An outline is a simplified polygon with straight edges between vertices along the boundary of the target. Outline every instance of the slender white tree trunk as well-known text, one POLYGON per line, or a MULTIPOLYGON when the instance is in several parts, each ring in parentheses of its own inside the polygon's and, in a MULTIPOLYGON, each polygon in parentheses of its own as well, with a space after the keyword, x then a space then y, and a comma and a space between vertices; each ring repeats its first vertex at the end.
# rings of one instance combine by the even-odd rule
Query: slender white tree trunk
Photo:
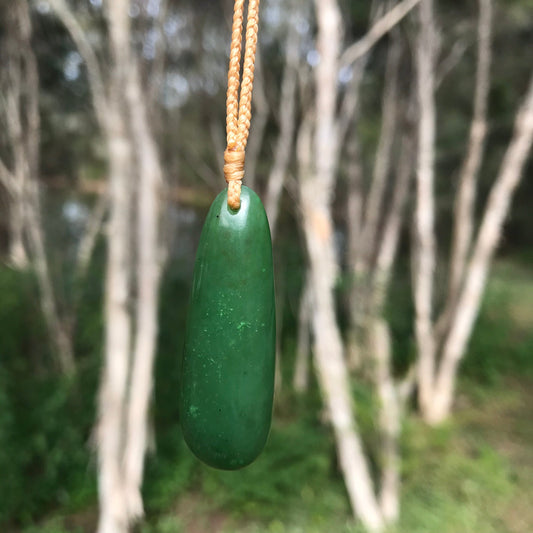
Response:
POLYGON ((310 261, 310 272, 314 306, 312 320, 314 335, 314 356, 318 378, 335 436, 338 457, 354 514, 358 516, 368 531, 381 531, 383 527, 383 519, 375 495, 372 481, 351 407, 353 401, 350 393, 349 376, 344 358, 342 342, 335 314, 335 304, 333 298, 333 288, 336 272, 336 264, 333 246, 331 221, 327 212, 316 204, 316 188, 305 184, 305 178, 302 178, 302 203, 304 222, 304 228, 310 261))
MULTIPOLYGON (((75 369, 75 364, 70 335, 60 316, 51 278, 45 245, 41 215, 41 204, 38 180, 39 164, 40 126, 39 103, 39 79, 36 59, 31 46, 31 35, 32 31, 29 4, 25 1, 21 1, 8 7, 9 30, 7 49, 7 57, 9 61, 7 74, 8 80, 5 99, 6 105, 7 132, 13 155, 13 170, 9 179, 12 204, 12 214, 16 222, 16 244, 18 261, 22 261, 26 253, 23 235, 27 235, 29 256, 37 278, 40 296, 40 304, 51 342, 57 354, 59 367, 66 375, 72 375, 75 369)), ((2 174, 9 174, 6 165, 2 164, 2 174)))
POLYGON ((22 188, 24 175, 17 175, 12 172, 0 158, 0 183, 4 188, 7 194, 9 203, 9 217, 8 221, 9 227, 9 250, 8 254, 10 263, 17 269, 24 269, 28 267, 29 263, 29 258, 27 253, 25 240, 24 205, 22 201, 22 188))
POLYGON ((109 139, 110 161, 110 219, 108 233, 108 258, 107 262, 105 311, 106 323, 104 368, 100 388, 98 433, 99 485, 100 515, 98 533, 122 533, 128 531, 128 515, 125 496, 122 467, 122 455, 124 443, 126 394, 132 327, 129 309, 131 268, 130 244, 131 204, 129 197, 131 193, 130 184, 132 151, 124 130, 125 125, 119 113, 113 113, 110 105, 110 118, 113 122, 110 133, 113 137, 109 139))
POLYGON ((474 110, 467 152, 460 176, 460 181, 454 212, 454 227, 450 266, 450 279, 446 304, 437 324, 433 328, 431 286, 433 282, 434 255, 432 174, 434 162, 434 62, 431 58, 432 38, 434 31, 430 0, 422 0, 420 30, 417 52, 419 101, 420 105, 418 180, 414 279, 417 320, 416 327, 419 356, 418 370, 419 400, 422 415, 429 424, 439 424, 449 415, 452 403, 458 364, 464 354, 479 307, 490 263, 512 194, 518 182, 526 156, 530 149, 532 132, 531 117, 531 89, 517 116, 514 135, 488 201, 481 226, 469 261, 474 224, 475 184, 481 163, 483 146, 486 133, 486 117, 490 75, 492 5, 490 0, 479 0, 478 55, 474 96, 474 110), (436 353, 440 353, 440 365, 436 363, 436 353))
POLYGON ((360 246, 363 223, 363 206, 364 202, 363 177, 359 140, 356 132, 352 131, 347 143, 347 178, 348 182, 347 201, 347 261, 350 266, 355 265, 360 251, 360 246))
POLYGON ((412 158, 413 152, 413 134, 407 130, 402 137, 401 149, 392 202, 384 224, 384 229, 377 256, 369 297, 369 315, 366 327, 366 335, 369 354, 374 363, 375 384, 380 402, 380 410, 379 421, 382 445, 381 450, 381 488, 379 496, 380 507, 386 523, 393 523, 399 518, 400 476, 400 453, 398 441, 400 437, 404 398, 401 391, 402 383, 396 383, 393 377, 390 330, 383 316, 387 293, 401 228, 405 203, 413 170, 412 158))
POLYGON ((162 183, 162 169, 153 134, 148 121, 147 110, 142 97, 140 81, 135 63, 132 58, 127 96, 132 124, 132 130, 135 150, 139 166, 139 179, 137 197, 137 247, 138 253, 136 326, 128 412, 127 438, 124 457, 128 512, 131 521, 139 519, 143 514, 141 487, 143 476, 144 459, 147 447, 148 412, 153 384, 153 364, 155 355, 157 332, 158 294, 161 271, 161 261, 159 255, 160 235, 159 226, 162 183))
POLYGON ((351 64, 363 57, 372 49, 379 40, 393 28, 414 8, 419 4, 421 0, 402 0, 374 21, 368 32, 360 39, 348 47, 343 53, 340 59, 341 66, 346 66, 351 64))
POLYGON ((274 162, 268 179, 265 204, 265 208, 270 224, 271 233, 274 238, 277 227, 277 222, 279 210, 279 204, 287 170, 293 149, 293 141, 296 119, 295 115, 296 107, 297 73, 300 40, 297 29, 290 27, 285 54, 286 61, 282 80, 279 111, 280 129, 274 152, 274 162))
POLYGON ((458 364, 464 355, 480 305, 491 261, 496 248, 504 221, 509 209, 512 196, 518 184, 533 141, 533 76, 532 76, 527 94, 515 120, 514 133, 501 165, 499 173, 490 193, 472 255, 467 267, 465 285, 459 297, 458 304, 451 323, 450 332, 444 344, 440 368, 431 409, 428 413, 427 420, 431 423, 440 423, 448 416, 452 405, 458 364))
POLYGON ((375 264, 375 269, 372 284, 375 293, 372 299, 372 308, 382 310, 385 303, 384 298, 388 289, 392 269, 397 252, 405 207, 413 175, 414 139, 411 132, 407 131, 402 137, 398 166, 391 205, 384 223, 383 233, 375 264))
POLYGON ((127 379, 131 346, 132 324, 129 308, 131 301, 131 257, 130 250, 132 239, 131 225, 132 165, 133 152, 129 136, 127 120, 127 110, 124 100, 126 94, 130 44, 128 8, 128 0, 115 0, 107 6, 107 15, 113 60, 106 132, 108 147, 110 171, 110 212, 105 300, 105 314, 106 322, 104 367, 100 390, 98 434, 99 490, 100 511, 98 533, 127 533, 129 522, 127 498, 125 487, 122 457, 125 443, 127 379))
POLYGON ((453 221, 453 232, 450 265, 450 277, 447 300, 443 313, 436 325, 439 339, 447 331, 464 279, 464 273, 471 246, 474 228, 475 210, 476 184, 482 159, 484 143, 487 129, 487 109, 490 81, 492 10, 492 0, 479 0, 479 18, 477 35, 478 41, 477 53, 476 80, 474 95, 474 109, 470 130, 467 151, 460 174, 458 191, 456 196, 453 221))
POLYGON ((366 201, 364 221, 360 245, 360 251, 355 267, 357 276, 365 278, 371 266, 372 254, 376 245, 380 220, 391 162, 393 143, 396 131, 397 116, 399 64, 401 56, 401 47, 397 38, 393 38, 389 48, 385 78, 385 84, 382 102, 382 114, 381 131, 376 152, 373 173, 370 190, 366 201))
POLYGON ((395 522, 399 515, 400 476, 400 460, 398 442, 401 429, 401 402, 391 372, 391 357, 390 334, 388 326, 384 320, 378 317, 370 318, 369 332, 370 336, 370 347, 375 363, 375 380, 380 402, 380 411, 379 420, 382 441, 381 464, 382 473, 381 478, 381 488, 379 498, 381 510, 386 521, 390 523, 395 522))
POLYGON ((416 315, 415 330, 419 361, 418 366, 419 403, 422 411, 428 409, 431 403, 435 375, 436 351, 432 317, 433 303, 433 287, 435 263, 434 209, 434 171, 435 125, 436 115, 434 98, 435 54, 435 29, 433 17, 433 0, 422 0, 419 9, 419 31, 416 51, 417 65, 417 91, 419 106, 417 167, 416 171, 417 183, 414 240, 414 253, 413 278, 415 311, 416 315))
POLYGON ((103 224, 109 205, 109 198, 106 192, 101 195, 93 209, 78 247, 75 272, 78 279, 83 279, 89 267, 95 246, 103 224))
POLYGON ((265 93, 264 80, 261 57, 259 50, 256 55, 255 68, 253 102, 253 114, 254 118, 251 127, 249 140, 247 144, 246 157, 246 182, 249 187, 255 189, 257 181, 257 166, 265 134, 265 130, 268 120, 270 110, 267 98, 265 93))
MULTIPOLYGON (((82 27, 64 0, 49 0, 52 6, 70 33, 84 59, 90 83, 94 109, 107 143, 109 162, 109 211, 105 314, 106 319, 105 356, 99 396, 98 442, 100 515, 97 533, 128 533, 132 524, 143 515, 141 487, 148 437, 148 409, 153 385, 152 376, 157 330, 158 293, 162 264, 162 254, 159 222, 163 181, 161 164, 157 150, 153 125, 159 118, 155 112, 158 82, 164 63, 161 48, 157 50, 153 73, 156 81, 144 95, 137 59, 132 51, 129 10, 130 0, 115 0, 107 3, 105 12, 109 36, 111 63, 108 80, 105 84, 97 57, 82 27), (131 296, 134 279, 136 283, 136 300, 131 296), (132 267, 133 258, 139 262, 136 271, 132 267)), ((87 249, 91 249, 106 208, 104 199, 95 211, 87 242, 80 250, 80 267, 82 271, 87 260, 87 249)), ((167 5, 164 1, 159 8, 164 11, 167 5)), ((155 23, 161 25, 161 18, 155 23)))
POLYGON ((9 261, 16 269, 24 269, 28 267, 29 263, 29 259, 26 251, 26 247, 24 241, 24 215, 21 201, 12 195, 9 214, 9 261))
POLYGON ((71 338, 64 323, 60 319, 48 265, 40 215, 40 204, 38 187, 37 183, 28 184, 28 194, 30 198, 26 212, 26 223, 33 257, 32 262, 36 273, 41 295, 41 306, 48 330, 58 354, 60 366, 66 375, 72 375, 75 370, 74 356, 72 348, 71 338))
POLYGON ((350 370, 361 369, 364 358, 361 348, 360 330, 363 322, 364 310, 363 295, 364 287, 358 266, 361 262, 360 258, 362 254, 361 247, 364 217, 364 203, 363 174, 358 136, 356 131, 352 131, 348 140, 347 149, 348 165, 347 170, 348 186, 347 209, 347 261, 348 267, 351 271, 351 276, 347 302, 350 322, 346 342, 347 359, 350 370))
POLYGON ((344 357, 342 341, 336 319, 333 289, 338 268, 334 250, 333 229, 330 209, 332 194, 337 143, 335 125, 336 90, 341 21, 338 6, 335 0, 316 0, 316 6, 318 27, 317 46, 321 59, 315 73, 316 90, 315 129, 301 130, 299 144, 299 158, 303 164, 300 169, 300 190, 304 232, 310 261, 310 280, 314 310, 312 320, 314 335, 314 355, 318 378, 335 435, 338 456, 353 510, 369 531, 380 531, 383 527, 383 521, 374 492, 373 485, 353 416, 348 373, 344 357))
POLYGON ((349 294, 350 306, 350 330, 348 334, 348 360, 352 369, 361 367, 363 360, 363 352, 360 347, 357 331, 365 328, 364 323, 369 312, 370 300, 372 296, 372 277, 375 258, 381 245, 378 235, 384 212, 383 207, 387 181, 392 159, 392 151, 396 128, 398 110, 398 86, 399 64, 401 56, 401 45, 396 35, 389 46, 382 103, 383 110, 381 131, 376 152, 372 179, 368 196, 364 198, 359 157, 356 147, 357 139, 352 140, 349 152, 351 161, 349 194, 354 196, 348 200, 348 208, 354 211, 348 214, 349 228, 349 264, 352 269, 352 286, 349 294), (352 229, 351 224, 356 225, 352 229))

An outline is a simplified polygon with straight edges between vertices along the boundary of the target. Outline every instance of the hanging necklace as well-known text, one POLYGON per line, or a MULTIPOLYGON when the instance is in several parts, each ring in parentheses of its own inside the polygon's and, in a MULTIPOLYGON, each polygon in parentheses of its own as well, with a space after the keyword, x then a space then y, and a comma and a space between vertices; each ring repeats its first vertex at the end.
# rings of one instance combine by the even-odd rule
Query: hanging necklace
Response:
POLYGON ((205 221, 196 257, 192 294, 189 308, 180 389, 180 420, 185 440, 195 455, 210 466, 225 469, 238 469, 251 463, 263 449, 270 428, 274 383, 275 345, 275 306, 271 239, 266 213, 258 196, 249 187, 243 186, 245 151, 251 119, 251 104, 255 55, 257 40, 259 0, 249 0, 248 7, 242 77, 240 82, 241 52, 244 0, 236 0, 234 7, 227 96, 227 147, 224 154, 224 172, 228 187, 215 198, 205 221))

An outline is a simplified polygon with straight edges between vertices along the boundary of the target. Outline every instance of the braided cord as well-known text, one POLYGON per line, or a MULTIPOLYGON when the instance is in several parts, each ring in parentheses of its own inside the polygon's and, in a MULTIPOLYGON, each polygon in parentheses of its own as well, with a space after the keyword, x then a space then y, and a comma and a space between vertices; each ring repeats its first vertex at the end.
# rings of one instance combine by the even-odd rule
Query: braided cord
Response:
POLYGON ((235 0, 228 74, 228 84, 226 110, 227 147, 224 153, 224 173, 228 188, 228 206, 236 211, 240 206, 240 193, 244 170, 245 150, 248 138, 251 119, 251 107, 254 73, 254 67, 257 42, 259 0, 249 0, 246 27, 245 46, 242 81, 240 79, 240 72, 243 24, 244 0, 235 0))

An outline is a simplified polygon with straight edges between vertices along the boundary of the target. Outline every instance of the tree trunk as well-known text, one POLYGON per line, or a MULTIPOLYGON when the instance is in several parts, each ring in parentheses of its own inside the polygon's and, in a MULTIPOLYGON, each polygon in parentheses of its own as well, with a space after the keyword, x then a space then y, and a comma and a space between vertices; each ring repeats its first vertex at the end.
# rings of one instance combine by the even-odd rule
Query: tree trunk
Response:
POLYGON ((384 223, 383 233, 376 259, 372 283, 373 291, 371 308, 382 310, 385 303, 384 299, 388 290, 392 268, 396 257, 406 202, 407 200, 413 173, 414 137, 408 126, 404 124, 404 130, 408 129, 402 137, 398 166, 394 188, 392 202, 384 223))
POLYGON ((347 175, 348 182, 347 205, 347 263, 351 273, 350 286, 348 292, 347 304, 350 321, 346 344, 347 360, 351 371, 362 367, 363 359, 360 340, 358 333, 362 325, 364 310, 361 296, 363 284, 358 276, 355 266, 360 263, 359 258, 361 254, 360 245, 362 239, 364 194, 363 187, 363 174, 358 136, 356 130, 352 132, 348 140, 347 151, 348 162, 347 175))
MULTIPOLYGON (((348 334, 348 360, 352 369, 361 368, 363 361, 363 352, 359 347, 358 331, 363 327, 370 305, 373 264, 379 247, 378 232, 381 225, 387 180, 391 165, 393 144, 396 130, 398 101, 398 78, 402 47, 396 35, 389 46, 382 103, 383 110, 381 131, 375 156, 374 168, 369 194, 364 199, 361 171, 357 146, 357 139, 353 139, 349 146, 350 166, 348 208, 354 211, 348 215, 349 227, 349 239, 348 243, 349 259, 348 267, 352 269, 352 285, 349 293, 350 313, 350 330, 348 334)), ((353 138, 357 135, 352 133, 353 138)))
POLYGON ((104 367, 100 390, 98 434, 99 484, 100 511, 98 533, 127 533, 129 524, 127 495, 125 488, 122 456, 125 440, 127 380, 131 345, 132 326, 129 308, 131 297, 131 258, 130 250, 132 239, 131 226, 132 188, 131 177, 133 172, 132 163, 133 152, 128 134, 127 113, 124 97, 127 93, 130 38, 127 0, 115 0, 107 9, 113 64, 111 74, 111 87, 108 105, 108 119, 106 131, 110 170, 110 218, 108 236, 108 250, 105 299, 105 314, 106 322, 104 367))
POLYGON ((487 107, 490 84, 492 0, 479 0, 478 45, 473 119, 471 123, 467 153, 460 173, 459 186, 455 201, 453 223, 453 232, 450 265, 450 276, 447 299, 443 312, 437 323, 437 338, 442 338, 447 331, 462 286, 466 264, 471 247, 474 228, 475 214, 476 183, 482 160, 484 143, 487 127, 487 107))
POLYGON ((310 264, 310 281, 314 311, 312 319, 314 334, 314 355, 318 379, 335 435, 337 452, 353 511, 369 531, 380 531, 383 527, 383 520, 374 493, 373 485, 353 416, 348 372, 344 358, 343 347, 335 313, 333 290, 338 267, 335 255, 331 214, 331 204, 336 154, 338 150, 335 123, 336 91, 338 60, 340 45, 340 14, 336 0, 316 0, 316 6, 318 27, 317 48, 321 58, 315 72, 316 92, 315 127, 313 132, 309 122, 300 134, 299 146, 300 172, 300 190, 303 224, 310 264))
POLYGON ((433 287, 435 263, 434 208, 434 171, 435 125, 434 79, 435 71, 435 30, 433 16, 433 0, 422 0, 420 5, 419 32, 416 52, 417 62, 417 92, 419 104, 417 176, 417 189, 415 219, 413 280, 415 311, 416 315, 415 330, 418 353, 418 390, 420 407, 423 413, 428 409, 431 403, 435 375, 436 351, 432 317, 433 301, 433 287))
POLYGON ((392 39, 389 48, 385 78, 385 84, 382 102, 382 114, 381 131, 376 152, 371 186, 366 202, 363 227, 361 235, 360 249, 358 260, 355 264, 356 276, 361 277, 364 283, 371 267, 371 263, 375 245, 377 241, 380 217, 383 211, 383 205, 389 171, 391 164, 393 143, 396 131, 397 115, 399 66, 401 55, 401 46, 397 37, 392 39))
POLYGON ((26 213, 26 224, 32 252, 32 262, 35 269, 41 296, 41 306, 48 330, 58 355, 60 368, 67 375, 72 375, 75 370, 74 356, 72 347, 71 338, 59 314, 50 274, 42 230, 42 222, 40 218, 40 203, 38 187, 37 183, 28 184, 28 194, 29 198, 26 213))
POLYGON ((88 270, 95 247, 109 206, 109 199, 106 192, 98 198, 87 223, 82 237, 79 244, 77 254, 75 271, 78 279, 83 279, 88 270))
POLYGON ((290 28, 287 40, 287 48, 285 53, 286 61, 282 80, 279 111, 280 123, 280 129, 274 151, 274 162, 268 179, 265 204, 265 209, 269 219, 272 236, 274 239, 277 226, 280 200, 286 173, 289 165, 293 148, 293 141, 296 117, 295 118, 296 105, 297 71, 300 39, 296 28, 290 28))
POLYGON ((131 230, 131 189, 130 184, 132 151, 126 134, 124 121, 120 111, 114 109, 110 101, 110 121, 108 145, 110 161, 110 218, 108 234, 108 251, 105 299, 105 353, 104 368, 100 388, 98 433, 99 487, 100 513, 98 533, 124 533, 128 531, 128 513, 123 479, 122 464, 126 410, 126 389, 131 342, 132 324, 129 310, 130 300, 131 260, 130 252, 131 230))
POLYGON ((393 377, 390 330, 383 316, 392 268, 396 254, 405 204, 413 169, 412 161, 413 147, 412 132, 406 131, 402 137, 401 150, 392 202, 385 221, 383 235, 378 249, 374 272, 370 286, 368 310, 369 314, 366 325, 366 336, 369 355, 374 363, 374 380, 380 402, 380 410, 379 421, 381 437, 381 489, 379 495, 379 501, 384 520, 388 523, 394 523, 399 516, 400 476, 400 454, 398 442, 401 430, 401 422, 404 400, 401 393, 401 384, 397 384, 393 377))
POLYGON ((254 96, 253 101, 254 115, 254 119, 251 126, 250 135, 247 145, 246 156, 246 181, 248 186, 255 190, 257 187, 257 166, 265 134, 265 129, 268 121, 269 111, 269 107, 265 92, 261 57, 259 51, 256 55, 254 77, 255 81, 254 86, 254 96))
POLYGON ((126 496, 130 521, 138 520, 143 514, 141 490, 145 452, 147 447, 148 412, 153 384, 153 365, 156 347, 158 310, 158 292, 161 273, 161 263, 159 255, 160 235, 159 229, 160 209, 160 195, 163 181, 160 161, 153 134, 148 121, 147 110, 142 97, 141 86, 136 61, 132 58, 129 73, 127 99, 132 126, 133 143, 138 164, 139 180, 137 194, 137 229, 136 242, 138 254, 136 324, 128 412, 127 439, 124 455, 126 496))
POLYGON ((496 180, 491 190, 471 259, 468 264, 464 288, 460 295, 455 313, 452 320, 449 334, 444 344, 441 363, 431 408, 426 414, 426 420, 432 424, 439 424, 450 414, 453 398, 458 364, 464 355, 479 309, 491 261, 495 251, 504 221, 509 209, 512 196, 518 184, 533 141, 533 76, 532 76, 527 94, 515 120, 514 133, 505 155, 496 180))
POLYGON ((11 199, 9 211, 9 261, 14 267, 21 270, 27 268, 29 264, 29 260, 24 240, 24 212, 20 196, 11 195, 11 199))
POLYGON ((379 507, 374 494, 374 488, 352 411, 352 398, 350 393, 349 376, 344 357, 342 343, 336 319, 333 292, 336 270, 333 245, 331 221, 327 213, 317 205, 315 189, 302 180, 302 194, 304 229, 310 262, 310 273, 314 307, 312 320, 314 335, 314 355, 318 379, 334 432, 338 457, 354 514, 358 516, 368 531, 382 531, 383 521, 379 507))
MULTIPOLYGON (((162 266, 160 217, 163 176, 152 124, 158 125, 159 116, 156 112, 157 81, 161 79, 164 59, 158 48, 152 72, 156 81, 144 93, 137 60, 132 49, 129 9, 130 0, 115 0, 107 4, 105 14, 108 28, 111 65, 107 84, 103 79, 97 57, 82 27, 64 0, 49 0, 52 6, 70 33, 86 64, 95 112, 107 144, 109 163, 109 215, 105 303, 105 355, 99 395, 98 442, 100 515, 97 533, 128 533, 131 525, 143 515, 141 491, 145 454, 148 444, 148 410, 153 385, 152 378, 157 331, 158 292, 162 266), (136 300, 131 296, 134 279, 136 283, 136 300), (134 259, 138 263, 135 273, 132 266, 134 259)), ((92 247, 106 207, 103 199, 95 211, 84 245, 80 250, 80 268, 82 272, 87 261, 86 250, 92 247)), ((161 16, 153 23, 161 29, 161 16)), ((166 10, 164 1, 159 9, 166 10)))
MULTIPOLYGON (((75 364, 70 335, 60 316, 49 268, 44 241, 38 180, 39 164, 40 126, 39 103, 39 79, 36 59, 31 46, 31 20, 28 3, 22 0, 8 8, 9 31, 7 51, 8 64, 6 96, 7 133, 13 155, 13 170, 11 174, 9 191, 11 195, 13 224, 16 230, 15 244, 18 261, 22 261, 25 251, 23 235, 27 235, 29 257, 34 268, 39 288, 41 308, 51 342, 57 355, 58 365, 64 374, 73 375, 75 368, 75 364)), ((2 165, 2 174, 8 172, 6 166, 2 165)))
POLYGON ((391 358, 390 335, 389 329, 385 321, 378 317, 370 319, 369 331, 370 341, 370 347, 375 363, 375 381, 380 402, 379 422, 382 442, 381 463, 381 488, 379 498, 383 518, 389 523, 395 522, 399 516, 400 468, 400 460, 398 443, 401 427, 401 402, 391 372, 391 358))

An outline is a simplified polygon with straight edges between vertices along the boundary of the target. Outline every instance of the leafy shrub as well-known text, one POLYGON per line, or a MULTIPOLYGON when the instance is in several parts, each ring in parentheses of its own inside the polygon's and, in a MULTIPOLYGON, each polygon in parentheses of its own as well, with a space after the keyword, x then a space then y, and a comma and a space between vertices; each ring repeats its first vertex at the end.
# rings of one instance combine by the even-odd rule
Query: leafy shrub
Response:
POLYGON ((52 507, 66 507, 87 502, 88 497, 94 496, 94 475, 90 468, 90 454, 87 446, 94 414, 94 379, 90 365, 85 365, 76 383, 62 378, 57 373, 48 348, 49 344, 42 322, 34 278, 28 273, 19 273, 3 267, 0 271, 0 322, 2 326, 2 357, 0 361, 0 469, 2 476, 0 487, 0 523, 11 521, 25 523, 52 507))

